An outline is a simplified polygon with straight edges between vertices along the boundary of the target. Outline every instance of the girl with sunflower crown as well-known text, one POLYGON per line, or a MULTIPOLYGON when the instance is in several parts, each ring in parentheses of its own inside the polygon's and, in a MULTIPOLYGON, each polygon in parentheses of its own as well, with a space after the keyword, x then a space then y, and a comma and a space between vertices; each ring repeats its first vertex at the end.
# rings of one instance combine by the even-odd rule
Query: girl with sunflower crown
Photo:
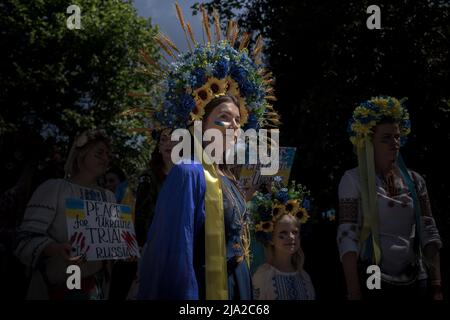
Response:
POLYGON ((253 276, 254 297, 258 300, 315 300, 315 292, 310 277, 303 268, 304 260, 304 255, 300 245, 300 226, 308 220, 309 216, 304 205, 309 202, 305 197, 308 193, 301 185, 295 186, 295 181, 290 189, 284 188, 280 177, 276 177, 274 181, 275 185, 270 193, 264 194, 258 192, 250 203, 250 210, 253 214, 254 228, 256 239, 262 242, 267 250, 267 261, 259 267, 253 276))

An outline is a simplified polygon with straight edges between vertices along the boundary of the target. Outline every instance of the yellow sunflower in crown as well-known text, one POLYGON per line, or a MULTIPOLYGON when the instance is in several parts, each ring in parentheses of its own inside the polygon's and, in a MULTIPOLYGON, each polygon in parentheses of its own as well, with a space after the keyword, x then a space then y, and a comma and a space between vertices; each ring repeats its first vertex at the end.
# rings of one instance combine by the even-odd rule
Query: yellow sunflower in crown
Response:
POLYGON ((246 123, 248 119, 248 112, 247 107, 245 103, 245 99, 241 98, 237 99, 239 100, 240 110, 241 124, 244 123, 246 123))
POLYGON ((240 96, 241 97, 238 83, 235 81, 229 76, 225 78, 227 82, 228 86, 227 87, 227 94, 228 94, 235 97, 239 100, 240 96))
POLYGON ((208 84, 206 84, 201 87, 195 90, 193 94, 194 95, 194 99, 196 103, 196 106, 200 106, 203 107, 209 103, 214 97, 214 96, 208 84))
POLYGON ((293 215, 295 216, 298 211, 300 208, 300 206, 297 200, 296 200, 290 199, 292 200, 288 200, 285 206, 285 209, 288 214, 293 215))
POLYGON ((196 98, 195 101, 195 107, 193 111, 189 113, 192 121, 201 121, 205 113, 203 102, 200 98, 196 98))
POLYGON ((275 220, 286 212, 285 206, 282 204, 275 204, 272 209, 272 214, 273 220, 275 220))
POLYGON ((210 77, 212 78, 209 78, 205 85, 205 86, 209 87, 210 90, 214 97, 217 97, 225 94, 227 90, 227 86, 228 84, 226 79, 224 79, 220 80, 214 77, 210 77))
POLYGON ((306 223, 309 219, 310 217, 306 209, 301 207, 300 207, 295 216, 300 222, 302 224, 306 223))
POLYGON ((266 232, 268 233, 273 232, 274 225, 272 221, 262 221, 258 224, 260 227, 260 231, 266 232))

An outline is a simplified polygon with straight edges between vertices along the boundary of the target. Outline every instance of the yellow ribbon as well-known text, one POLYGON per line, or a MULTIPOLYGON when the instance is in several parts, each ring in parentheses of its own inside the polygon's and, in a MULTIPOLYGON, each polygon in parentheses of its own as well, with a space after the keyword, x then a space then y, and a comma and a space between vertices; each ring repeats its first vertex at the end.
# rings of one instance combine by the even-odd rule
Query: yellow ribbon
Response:
POLYGON ((204 151, 194 132, 194 149, 197 156, 202 155, 201 160, 204 172, 206 182, 205 203, 205 266, 206 300, 228 300, 228 285, 227 276, 226 247, 224 221, 223 198, 220 179, 215 169, 208 156, 204 151))
POLYGON ((379 241, 378 218, 378 211, 376 186, 375 169, 373 144, 369 137, 366 137, 363 146, 357 148, 358 162, 361 190, 361 198, 363 214, 363 225, 360 239, 361 243, 365 242, 370 234, 372 238, 373 254, 375 264, 379 265, 381 258, 381 253, 379 241))

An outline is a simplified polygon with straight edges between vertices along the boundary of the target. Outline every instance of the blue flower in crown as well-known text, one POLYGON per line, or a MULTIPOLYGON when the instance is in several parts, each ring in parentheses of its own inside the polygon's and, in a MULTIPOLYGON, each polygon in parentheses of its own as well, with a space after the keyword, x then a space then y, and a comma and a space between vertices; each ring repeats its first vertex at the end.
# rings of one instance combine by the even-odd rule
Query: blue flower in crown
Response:
POLYGON ((258 93, 258 89, 256 86, 256 84, 250 81, 246 80, 245 80, 241 82, 240 87, 241 91, 244 96, 248 96, 249 98, 253 98, 257 97, 258 93))
POLYGON ((248 120, 247 124, 247 128, 256 129, 256 130, 259 129, 259 123, 257 118, 254 114, 250 114, 248 120))
POLYGON ((192 78, 191 87, 194 89, 196 89, 202 86, 205 82, 206 76, 205 69, 201 68, 196 68, 196 69, 192 71, 192 78))
POLYGON ((246 69, 245 69, 241 66, 234 63, 231 66, 230 70, 230 74, 232 78, 236 81, 237 81, 241 88, 243 82, 247 79, 248 75, 248 73, 246 69))
POLYGON ((195 103, 191 96, 185 93, 183 94, 182 94, 180 98, 179 98, 181 110, 179 110, 183 113, 189 113, 195 107, 195 103))
POLYGON ((285 203, 289 200, 289 197, 287 189, 285 189, 280 190, 277 194, 277 200, 282 203, 284 204, 285 203))
POLYGON ((230 66, 229 59, 225 58, 227 57, 223 57, 216 63, 214 72, 213 74, 214 76, 215 77, 219 79, 222 79, 226 77, 228 75, 230 66))

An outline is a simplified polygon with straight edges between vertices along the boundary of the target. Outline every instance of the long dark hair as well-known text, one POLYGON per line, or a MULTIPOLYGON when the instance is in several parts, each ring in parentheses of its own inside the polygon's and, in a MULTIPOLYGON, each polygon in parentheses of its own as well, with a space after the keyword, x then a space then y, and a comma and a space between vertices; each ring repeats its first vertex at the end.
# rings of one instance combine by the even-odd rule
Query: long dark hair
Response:
POLYGON ((158 183, 161 184, 163 183, 166 177, 166 175, 164 172, 164 161, 161 153, 159 147, 160 140, 161 138, 161 134, 158 139, 158 141, 151 155, 150 165, 150 169, 151 169, 156 178, 158 183))

